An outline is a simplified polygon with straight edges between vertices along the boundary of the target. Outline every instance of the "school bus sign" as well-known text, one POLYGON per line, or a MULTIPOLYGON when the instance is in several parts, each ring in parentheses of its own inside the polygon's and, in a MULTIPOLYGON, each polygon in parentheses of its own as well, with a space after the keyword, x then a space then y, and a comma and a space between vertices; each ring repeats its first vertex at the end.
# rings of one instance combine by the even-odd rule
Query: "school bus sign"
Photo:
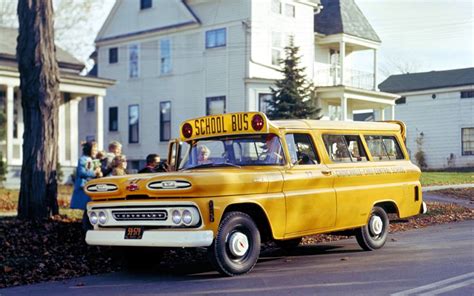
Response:
POLYGON ((182 123, 180 129, 181 140, 186 141, 199 138, 227 135, 245 134, 252 133, 268 133, 268 121, 265 114, 257 112, 242 112, 240 113, 223 114, 219 115, 209 116, 188 120, 182 123))

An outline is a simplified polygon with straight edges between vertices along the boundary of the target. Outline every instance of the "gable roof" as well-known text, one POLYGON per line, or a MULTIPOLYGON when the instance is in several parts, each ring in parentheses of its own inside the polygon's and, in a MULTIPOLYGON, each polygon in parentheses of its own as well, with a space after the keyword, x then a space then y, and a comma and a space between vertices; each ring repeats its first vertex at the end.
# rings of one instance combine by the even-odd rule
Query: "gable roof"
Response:
POLYGON ((386 80, 379 84, 379 90, 386 92, 399 93, 403 92, 424 90, 469 85, 474 85, 474 68, 469 68, 441 71, 436 71, 417 73, 394 75, 389 76, 386 80))
POLYGON ((144 22, 139 22, 133 19, 133 17, 140 17, 140 13, 133 14, 134 5, 138 5, 134 1, 122 0, 117 0, 102 26, 96 38, 95 42, 101 42, 136 36, 138 35, 154 33, 187 26, 196 25, 200 25, 201 21, 189 5, 186 0, 167 0, 165 8, 169 10, 159 9, 155 9, 164 3, 159 3, 153 4, 150 12, 154 14, 154 21, 144 22), (123 18, 129 16, 129 26, 123 26, 120 22, 123 18), (160 13, 165 17, 160 17, 160 13), (169 5, 170 3, 175 5, 169 5))
MULTIPOLYGON (((0 36, 2 36, 0 39, 0 59, 3 58, 16 61, 16 51, 17 43, 18 29, 14 28, 0 27, 0 36)), ((56 57, 61 67, 71 67, 75 69, 81 70, 84 68, 84 64, 63 49, 56 45, 56 57)))
POLYGON ((320 0, 323 7, 320 13, 314 16, 314 32, 321 33, 327 35, 343 33, 349 35, 377 42, 381 42, 379 37, 370 24, 362 12, 353 0, 320 0))

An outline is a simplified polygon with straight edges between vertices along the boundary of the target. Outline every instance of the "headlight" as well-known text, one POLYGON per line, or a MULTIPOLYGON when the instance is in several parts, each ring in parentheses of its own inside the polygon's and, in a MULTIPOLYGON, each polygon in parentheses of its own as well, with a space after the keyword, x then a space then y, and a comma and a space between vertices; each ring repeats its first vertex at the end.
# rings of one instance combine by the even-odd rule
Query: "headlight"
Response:
POLYGON ((176 210, 175 209, 172 213, 172 219, 173 223, 178 224, 181 222, 181 218, 182 218, 180 211, 176 210))
POLYGON ((188 210, 184 210, 182 214, 182 219, 185 224, 190 224, 192 221, 192 215, 190 211, 188 210))
POLYGON ((107 221, 107 214, 105 212, 101 211, 100 213, 99 211, 98 218, 98 222, 101 224, 105 224, 107 221))
POLYGON ((90 223, 93 225, 96 225, 98 221, 98 217, 96 213, 95 212, 91 212, 89 216, 90 223))

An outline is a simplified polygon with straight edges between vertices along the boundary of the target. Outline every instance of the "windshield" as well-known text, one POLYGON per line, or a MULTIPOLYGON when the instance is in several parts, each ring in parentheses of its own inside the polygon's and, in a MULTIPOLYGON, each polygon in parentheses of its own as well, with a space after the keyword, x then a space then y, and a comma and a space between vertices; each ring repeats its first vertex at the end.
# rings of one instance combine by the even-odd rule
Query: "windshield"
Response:
POLYGON ((273 134, 261 134, 259 135, 243 135, 228 137, 221 137, 209 139, 196 140, 191 142, 187 150, 183 151, 184 155, 180 165, 180 169, 185 169, 203 167, 232 166, 278 165, 283 165, 285 161, 282 146, 279 137, 273 134))

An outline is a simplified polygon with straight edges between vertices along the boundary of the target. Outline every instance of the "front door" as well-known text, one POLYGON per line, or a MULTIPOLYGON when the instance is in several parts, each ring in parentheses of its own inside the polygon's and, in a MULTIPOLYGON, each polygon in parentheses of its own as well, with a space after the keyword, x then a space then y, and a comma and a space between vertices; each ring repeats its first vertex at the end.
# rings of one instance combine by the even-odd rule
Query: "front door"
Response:
POLYGON ((283 191, 285 195, 287 214, 286 235, 291 236, 298 233, 304 234, 311 233, 311 231, 333 227, 336 220, 336 200, 335 191, 333 187, 334 178, 326 165, 320 163, 320 158, 315 148, 314 140, 311 134, 307 133, 287 133, 285 138, 289 150, 291 166, 284 172, 284 186, 283 191))

